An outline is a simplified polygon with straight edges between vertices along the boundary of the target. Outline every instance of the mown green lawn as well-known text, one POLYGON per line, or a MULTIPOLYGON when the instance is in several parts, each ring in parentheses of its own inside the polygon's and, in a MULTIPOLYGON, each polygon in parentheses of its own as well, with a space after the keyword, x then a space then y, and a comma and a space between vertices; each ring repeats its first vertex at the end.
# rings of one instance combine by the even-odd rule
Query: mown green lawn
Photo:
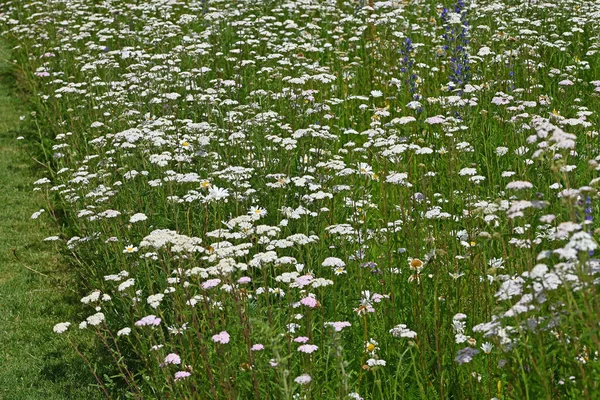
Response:
POLYGON ((72 317, 72 306, 77 300, 70 277, 52 242, 42 242, 44 238, 58 233, 58 228, 46 211, 38 220, 32 220, 30 216, 44 205, 43 196, 32 191, 34 181, 44 176, 43 168, 32 159, 33 148, 26 145, 27 140, 16 140, 20 136, 28 137, 19 123, 20 117, 28 113, 23 100, 16 97, 13 90, 14 78, 10 73, 9 50, 5 43, 0 42, 0 399, 6 400, 15 399, 97 399, 98 392, 84 363, 61 337, 53 333, 52 328, 56 322, 72 317))

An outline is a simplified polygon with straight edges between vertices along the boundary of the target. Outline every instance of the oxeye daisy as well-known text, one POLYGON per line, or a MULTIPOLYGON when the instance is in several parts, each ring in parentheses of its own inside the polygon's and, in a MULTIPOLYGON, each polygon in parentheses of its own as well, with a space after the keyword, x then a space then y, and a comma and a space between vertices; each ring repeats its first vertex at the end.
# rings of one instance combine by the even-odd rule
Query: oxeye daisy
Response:
POLYGON ((371 356, 375 355, 375 352, 379 350, 379 343, 373 339, 371 337, 365 344, 365 351, 371 355, 371 356))
POLYGON ((335 275, 338 275, 347 274, 347 272, 344 267, 335 267, 334 270, 333 269, 335 275))
POLYGON ((358 173, 362 175, 373 176, 373 170, 371 166, 366 163, 359 163, 357 167, 358 173))
POLYGON ((409 261, 408 259, 410 269, 416 273, 420 273, 424 266, 424 262, 421 260, 417 258, 409 258, 409 261))
POLYGON ((260 207, 256 206, 252 206, 248 212, 249 215, 256 219, 258 219, 267 215, 267 211, 264 209, 260 207))
POLYGON ((486 354, 490 354, 493 348, 494 347, 492 343, 488 342, 486 342, 481 345, 481 347, 482 351, 486 354))
POLYGON ((136 247, 132 245, 127 245, 123 251, 123 253, 133 253, 138 251, 138 247, 136 247))

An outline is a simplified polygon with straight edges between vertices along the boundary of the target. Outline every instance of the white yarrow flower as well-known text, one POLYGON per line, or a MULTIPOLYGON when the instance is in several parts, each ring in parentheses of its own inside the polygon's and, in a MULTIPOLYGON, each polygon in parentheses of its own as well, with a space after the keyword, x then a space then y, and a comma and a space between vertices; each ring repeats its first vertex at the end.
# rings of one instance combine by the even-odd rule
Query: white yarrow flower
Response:
POLYGON ((58 334, 61 334, 68 330, 69 327, 71 323, 69 322, 63 322, 57 324, 53 327, 53 331, 58 334))
POLYGON ((89 325, 96 326, 102 323, 105 319, 104 314, 100 312, 86 318, 86 320, 89 325))
POLYGON ((132 216, 131 217, 129 222, 132 223, 143 221, 147 220, 148 218, 145 214, 141 213, 137 213, 132 216))
POLYGON ((117 336, 128 336, 130 334, 131 330, 131 328, 127 327, 122 329, 117 332, 117 336))

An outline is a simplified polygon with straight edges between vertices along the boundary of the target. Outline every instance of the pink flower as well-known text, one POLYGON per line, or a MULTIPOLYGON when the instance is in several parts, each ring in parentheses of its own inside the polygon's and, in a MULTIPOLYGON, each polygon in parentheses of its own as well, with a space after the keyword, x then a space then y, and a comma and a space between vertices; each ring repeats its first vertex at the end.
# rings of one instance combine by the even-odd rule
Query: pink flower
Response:
POLYGON ((251 351, 260 351, 264 349, 264 346, 261 344, 256 344, 251 347, 251 351))
POLYGON ((243 277, 239 278, 237 282, 240 284, 245 284, 251 282, 252 279, 249 277, 243 277))
POLYGON ((230 335, 225 331, 223 331, 218 334, 212 336, 212 340, 217 343, 225 344, 229 343, 230 339, 230 335))
POLYGON ((215 287, 221 283, 221 280, 219 279, 211 279, 202 283, 201 285, 204 290, 207 290, 212 288, 215 287))
POLYGON ((310 354, 317 350, 318 348, 318 346, 309 344, 305 344, 298 347, 298 351, 301 352, 305 353, 310 354))
POLYGON ((294 287, 302 288, 303 287, 308 285, 312 282, 313 278, 313 276, 309 274, 305 275, 304 275, 297 278, 296 279, 294 283, 294 287))
POLYGON ((136 322, 135 321, 135 326, 157 326, 160 324, 161 320, 162 319, 158 318, 154 315, 149 315, 145 317, 136 322))
POLYGON ((178 355, 174 353, 170 353, 165 357, 164 364, 179 364, 181 363, 181 359, 178 355))
POLYGON ((441 115, 437 115, 432 117, 427 118, 424 122, 428 124, 441 124, 445 122, 445 117, 441 115))
POLYGON ((301 336, 296 338, 295 337, 294 342, 300 343, 304 343, 308 342, 309 338, 304 336, 301 336))
POLYGON ((190 376, 191 374, 190 372, 184 371, 177 371, 174 376, 176 381, 184 379, 190 376))
POLYGON ((378 303, 384 298, 385 298, 385 296, 377 293, 374 293, 371 298, 373 302, 378 303))
POLYGON ((337 321, 335 322, 325 322, 324 326, 330 326, 334 328, 336 332, 338 332, 342 330, 343 328, 352 326, 350 325, 352 324, 346 321, 337 321))
POLYGON ((313 297, 309 296, 304 298, 299 302, 302 304, 306 306, 311 308, 315 308, 316 307, 318 303, 316 299, 313 297))
POLYGON ((295 382, 299 384, 304 385, 310 383, 312 379, 311 379, 310 375, 306 374, 302 374, 294 379, 295 382))

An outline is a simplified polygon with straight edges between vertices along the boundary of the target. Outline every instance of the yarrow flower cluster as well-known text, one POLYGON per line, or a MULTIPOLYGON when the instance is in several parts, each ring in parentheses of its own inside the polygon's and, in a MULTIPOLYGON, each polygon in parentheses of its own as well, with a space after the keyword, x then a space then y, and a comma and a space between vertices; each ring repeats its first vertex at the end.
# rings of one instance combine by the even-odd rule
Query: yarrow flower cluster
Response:
POLYGON ((220 333, 212 336, 212 338, 213 342, 222 344, 226 344, 229 343, 230 339, 230 335, 225 331, 221 331, 220 333))
POLYGON ((403 324, 398 324, 400 325, 397 325, 389 331, 392 336, 402 338, 409 338, 413 339, 417 336, 416 332, 413 331, 407 328, 407 325, 403 324))
POLYGON ((160 324, 161 320, 162 319, 158 318, 154 315, 149 315, 145 317, 136 322, 135 321, 135 326, 141 327, 142 326, 157 326, 160 324))

